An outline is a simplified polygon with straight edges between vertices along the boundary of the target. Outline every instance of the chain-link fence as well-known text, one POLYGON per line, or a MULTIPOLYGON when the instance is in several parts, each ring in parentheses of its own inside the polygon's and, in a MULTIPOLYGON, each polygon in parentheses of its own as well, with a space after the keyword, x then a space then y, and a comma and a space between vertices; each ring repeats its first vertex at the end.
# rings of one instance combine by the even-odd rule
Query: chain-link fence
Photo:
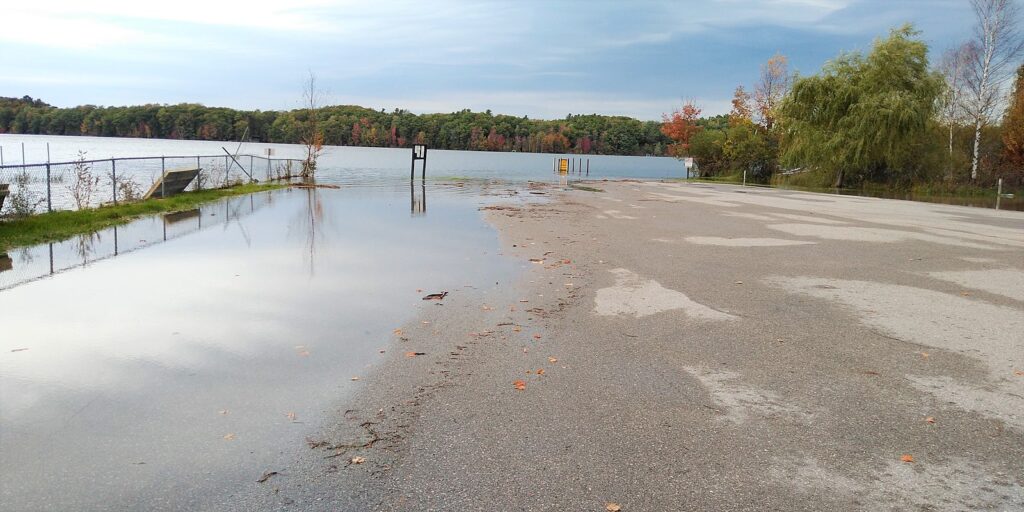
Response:
POLYGON ((167 173, 177 170, 199 170, 197 177, 187 186, 186 191, 224 187, 251 181, 286 179, 298 174, 301 168, 301 161, 292 159, 276 159, 252 155, 222 155, 218 156, 176 156, 117 158, 98 160, 81 159, 74 161, 0 166, 0 216, 21 216, 60 210, 73 210, 135 201, 145 198, 167 173))

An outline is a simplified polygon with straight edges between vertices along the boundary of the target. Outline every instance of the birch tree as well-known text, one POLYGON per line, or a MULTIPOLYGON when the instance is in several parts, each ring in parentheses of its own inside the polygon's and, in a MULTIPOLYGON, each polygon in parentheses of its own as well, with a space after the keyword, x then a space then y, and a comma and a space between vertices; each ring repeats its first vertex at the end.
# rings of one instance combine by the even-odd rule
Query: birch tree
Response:
POLYGON ((968 94, 967 100, 968 114, 974 125, 971 179, 977 180, 982 128, 992 120, 1002 100, 1002 92, 1024 47, 1024 41, 1018 28, 1020 13, 1019 5, 1013 0, 970 0, 976 19, 973 38, 970 42, 969 60, 966 68, 965 83, 968 94))
POLYGON ((940 100, 941 106, 939 113, 941 122, 948 126, 948 143, 949 159, 948 178, 953 179, 954 130, 957 125, 964 121, 965 114, 964 101, 966 69, 972 57, 973 45, 966 43, 958 47, 950 49, 944 53, 938 69, 945 79, 946 88, 940 100))

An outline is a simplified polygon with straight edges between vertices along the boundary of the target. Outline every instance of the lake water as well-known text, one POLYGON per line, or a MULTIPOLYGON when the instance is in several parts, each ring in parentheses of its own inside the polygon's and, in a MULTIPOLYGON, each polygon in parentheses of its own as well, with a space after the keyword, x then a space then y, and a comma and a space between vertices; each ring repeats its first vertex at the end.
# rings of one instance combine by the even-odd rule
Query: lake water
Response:
MULTIPOLYGON (((464 177, 483 179, 501 179, 513 181, 546 180, 551 176, 553 159, 558 157, 577 158, 590 159, 590 178, 665 178, 685 176, 685 170, 680 160, 665 157, 585 156, 521 153, 429 150, 427 161, 427 178, 464 177)), ((50 161, 70 161, 77 158, 78 151, 86 151, 87 159, 150 156, 224 155, 223 147, 234 153, 239 146, 237 142, 193 141, 148 139, 20 135, 0 134, 5 164, 21 164, 21 143, 25 145, 25 161, 29 163, 47 162, 47 143, 49 143, 50 161)), ((360 183, 408 179, 410 168, 411 150, 407 148, 372 148, 327 146, 319 162, 318 179, 339 183, 360 183)), ((247 143, 242 145, 239 152, 243 154, 264 155, 267 148, 274 149, 274 158, 304 158, 305 147, 299 145, 247 143)), ((420 162, 415 175, 420 176, 420 162)))
POLYGON ((201 508, 252 482, 267 468, 280 467, 324 419, 326 412, 358 387, 349 377, 363 375, 395 341, 393 330, 434 304, 421 299, 429 291, 485 295, 508 285, 522 264, 500 256, 497 233, 484 222, 477 208, 495 199, 538 198, 486 183, 409 185, 405 183, 337 189, 287 189, 218 201, 191 212, 140 219, 128 225, 58 243, 11 251, 0 271, 0 498, 5 510, 183 510, 201 508))

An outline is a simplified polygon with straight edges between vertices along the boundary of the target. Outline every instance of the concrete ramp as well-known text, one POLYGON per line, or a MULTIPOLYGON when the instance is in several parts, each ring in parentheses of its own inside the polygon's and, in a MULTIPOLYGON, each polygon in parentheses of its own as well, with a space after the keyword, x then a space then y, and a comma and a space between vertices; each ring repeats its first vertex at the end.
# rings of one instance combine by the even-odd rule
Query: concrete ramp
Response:
POLYGON ((158 198, 164 198, 179 194, 185 190, 188 186, 197 176, 200 171, 200 168, 186 168, 182 169, 167 170, 162 179, 158 179, 144 196, 143 199, 158 198))

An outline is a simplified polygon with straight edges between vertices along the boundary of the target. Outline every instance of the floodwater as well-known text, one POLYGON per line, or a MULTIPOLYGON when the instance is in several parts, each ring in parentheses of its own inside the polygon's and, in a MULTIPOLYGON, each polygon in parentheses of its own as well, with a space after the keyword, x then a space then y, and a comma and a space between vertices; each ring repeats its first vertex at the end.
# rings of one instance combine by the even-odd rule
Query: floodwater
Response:
POLYGON ((425 293, 446 290, 454 294, 473 286, 478 293, 489 293, 512 279, 519 264, 499 255, 497 233, 483 221, 478 209, 496 194, 508 194, 506 185, 404 184, 327 189, 287 189, 211 203, 194 212, 142 219, 125 226, 65 242, 12 251, 6 266, 0 264, 0 501, 6 510, 198 509, 257 479, 263 471, 290 457, 283 449, 301 445, 331 410, 360 384, 349 379, 368 373, 395 339, 392 331, 432 304, 421 299, 425 293))

